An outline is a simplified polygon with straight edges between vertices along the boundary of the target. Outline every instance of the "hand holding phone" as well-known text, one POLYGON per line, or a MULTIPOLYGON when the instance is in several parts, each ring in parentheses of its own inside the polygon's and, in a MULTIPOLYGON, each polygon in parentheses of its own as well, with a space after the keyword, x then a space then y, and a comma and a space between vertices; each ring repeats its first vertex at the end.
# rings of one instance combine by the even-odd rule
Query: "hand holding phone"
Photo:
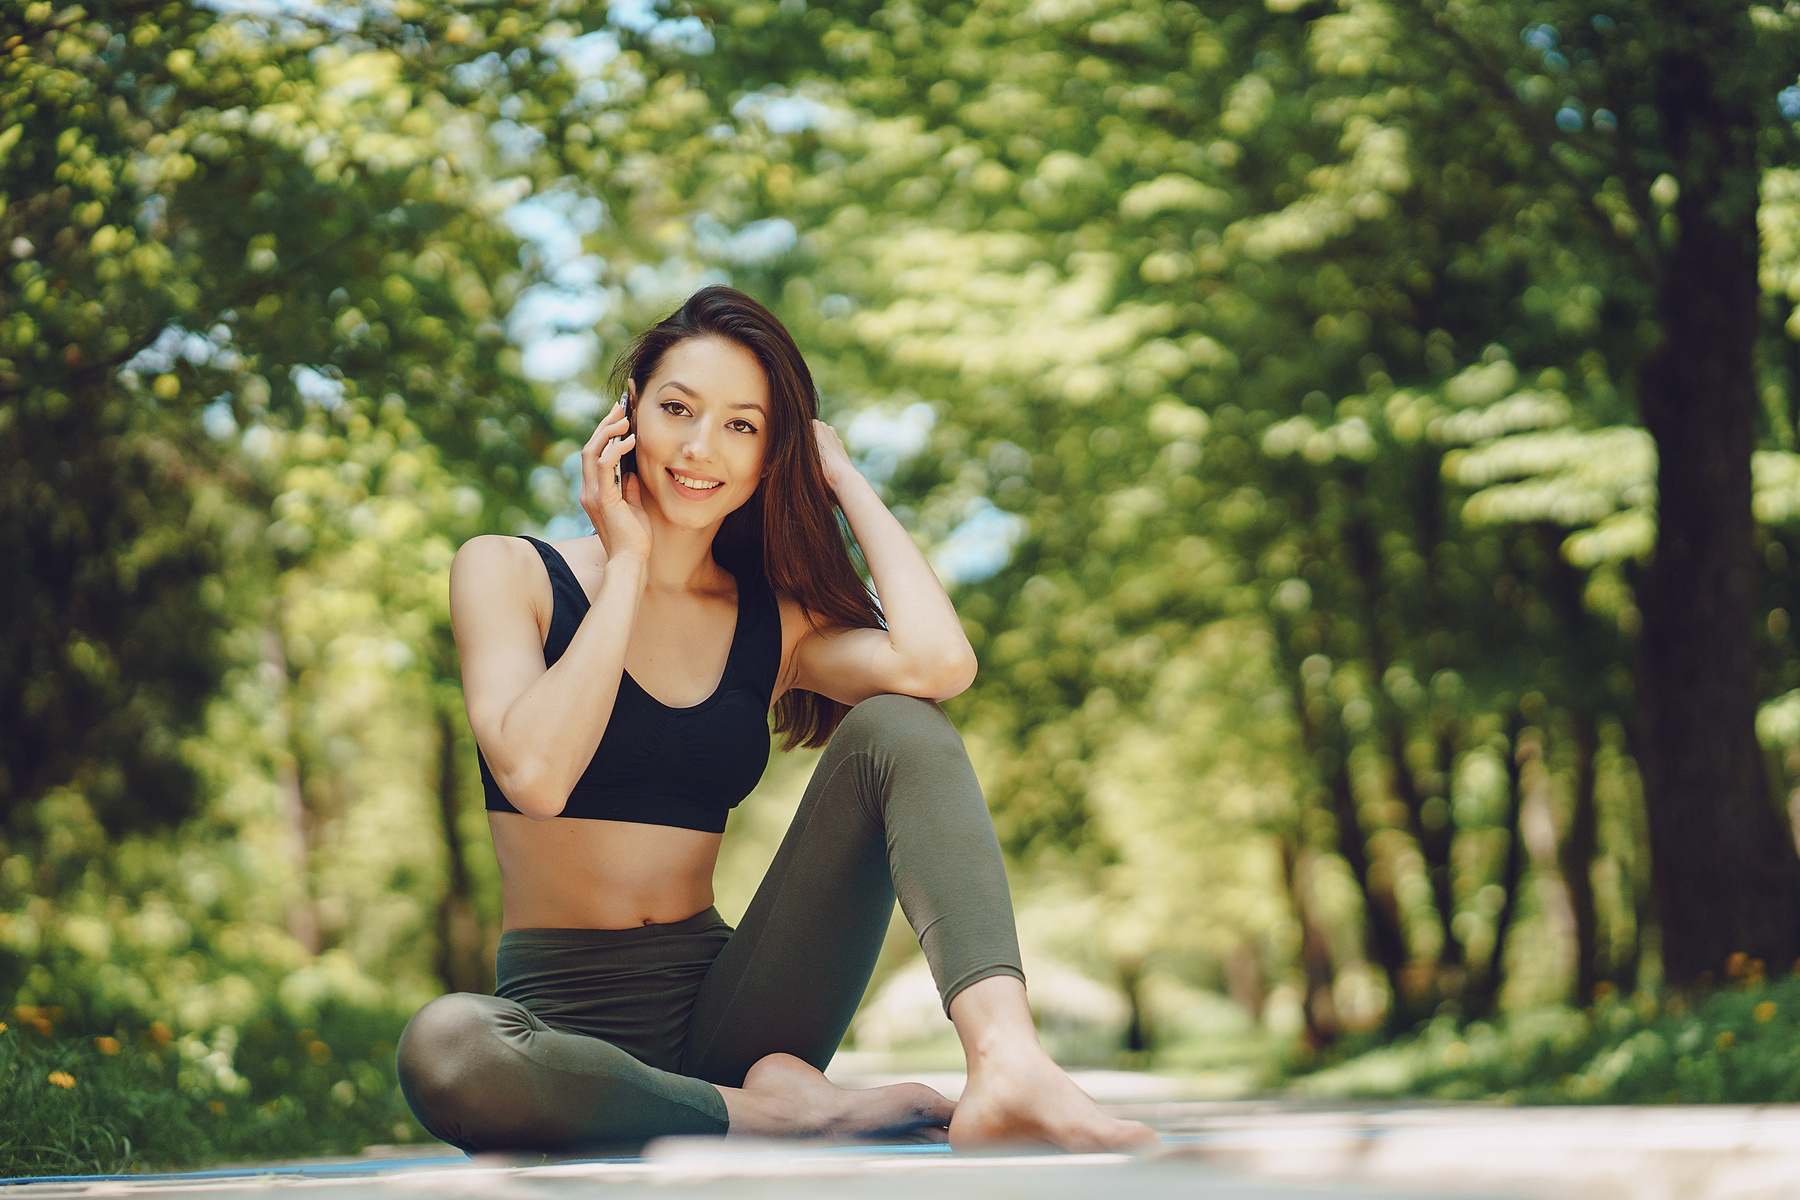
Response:
MULTIPOLYGON (((633 449, 622 456, 617 464, 615 480, 622 489, 624 476, 636 473, 635 444, 633 449)), ((630 392, 621 392, 620 404, 623 408, 627 421, 631 421, 633 408, 630 392)))
POLYGON ((624 397, 607 413, 581 452, 583 477, 580 502, 606 548, 609 557, 617 553, 647 554, 649 529, 640 503, 637 484, 627 481, 620 461, 628 459, 635 442, 627 414, 628 397, 624 397))

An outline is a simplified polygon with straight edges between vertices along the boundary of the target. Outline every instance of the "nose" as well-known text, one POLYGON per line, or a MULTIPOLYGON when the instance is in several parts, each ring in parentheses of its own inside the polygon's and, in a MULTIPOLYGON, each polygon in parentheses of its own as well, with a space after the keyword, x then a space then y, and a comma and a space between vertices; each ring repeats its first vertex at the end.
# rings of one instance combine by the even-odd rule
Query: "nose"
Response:
POLYGON ((683 453, 688 459, 700 462, 710 461, 714 455, 714 440, 717 432, 709 428, 707 422, 695 422, 682 446, 683 453))

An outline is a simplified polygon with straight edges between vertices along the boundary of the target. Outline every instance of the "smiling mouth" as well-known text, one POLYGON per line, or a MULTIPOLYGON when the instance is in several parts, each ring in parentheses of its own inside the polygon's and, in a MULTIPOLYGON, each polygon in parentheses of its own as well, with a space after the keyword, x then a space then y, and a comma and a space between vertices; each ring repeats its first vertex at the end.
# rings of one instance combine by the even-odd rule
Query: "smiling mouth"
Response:
POLYGON ((683 475, 671 469, 667 472, 673 480, 684 490, 695 492, 709 492, 723 486, 720 481, 705 480, 683 475))

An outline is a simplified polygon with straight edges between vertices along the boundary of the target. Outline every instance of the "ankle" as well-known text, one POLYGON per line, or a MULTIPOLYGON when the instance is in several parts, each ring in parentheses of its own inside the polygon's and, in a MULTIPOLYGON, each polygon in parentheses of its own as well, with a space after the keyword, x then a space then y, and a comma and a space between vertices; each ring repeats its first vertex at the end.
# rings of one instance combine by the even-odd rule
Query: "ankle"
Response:
POLYGON ((1037 1038, 1034 1029, 1025 1031, 1009 1028, 987 1028, 974 1031, 962 1039, 967 1068, 971 1075, 996 1071, 1017 1072, 1049 1060, 1037 1038))

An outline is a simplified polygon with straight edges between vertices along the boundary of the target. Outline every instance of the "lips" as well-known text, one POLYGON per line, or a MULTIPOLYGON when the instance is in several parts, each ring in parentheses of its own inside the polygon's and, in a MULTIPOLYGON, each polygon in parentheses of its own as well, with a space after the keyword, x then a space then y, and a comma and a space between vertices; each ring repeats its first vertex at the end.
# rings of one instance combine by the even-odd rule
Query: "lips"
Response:
POLYGON ((722 481, 707 480, 703 477, 690 475, 685 477, 710 486, 693 486, 683 482, 683 476, 672 470, 666 471, 678 494, 691 498, 700 499, 707 497, 722 489, 722 481))

